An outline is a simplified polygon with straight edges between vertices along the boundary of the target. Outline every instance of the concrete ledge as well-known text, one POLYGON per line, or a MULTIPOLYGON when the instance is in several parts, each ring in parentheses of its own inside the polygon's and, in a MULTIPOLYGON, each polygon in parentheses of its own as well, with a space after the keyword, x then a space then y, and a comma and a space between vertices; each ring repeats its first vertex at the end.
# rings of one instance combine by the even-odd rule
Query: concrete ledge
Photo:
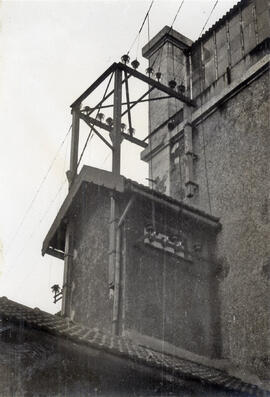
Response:
POLYGON ((192 115, 192 124, 198 124, 198 122, 210 115, 214 111, 224 102, 225 102, 234 96, 249 84, 269 69, 270 61, 270 54, 268 54, 265 56, 255 64, 249 68, 249 70, 239 79, 233 82, 225 89, 218 95, 214 97, 209 101, 203 105, 200 109, 195 110, 192 115))
POLYGON ((192 40, 189 39, 183 35, 168 26, 165 26, 162 30, 151 39, 150 42, 145 45, 142 49, 142 56, 148 59, 160 48, 167 42, 170 42, 181 49, 185 50, 189 48, 192 44, 192 40))
MULTIPOLYGON (((214 97, 209 101, 193 112, 191 121, 193 125, 197 125, 208 117, 214 112, 216 111, 221 104, 227 101, 236 95, 249 84, 250 84, 268 70, 270 65, 270 54, 267 54, 255 64, 240 78, 232 83, 218 95, 214 97)), ((150 157, 154 156, 167 147, 173 137, 182 132, 183 132, 186 121, 184 120, 174 131, 170 131, 170 138, 165 139, 162 146, 154 147, 151 152, 149 146, 141 152, 141 159, 144 161, 149 161, 150 157)))
MULTIPOLYGON (((52 250, 48 251, 50 247, 50 242, 54 237, 58 229, 63 222, 83 182, 93 183, 99 186, 103 186, 108 189, 113 190, 120 192, 124 192, 124 177, 119 175, 119 178, 113 177, 111 172, 104 170, 88 166, 83 166, 79 174, 76 178, 55 219, 51 227, 44 240, 42 248, 42 257, 47 253, 54 254, 52 250)), ((53 256, 59 257, 58 253, 53 256)))

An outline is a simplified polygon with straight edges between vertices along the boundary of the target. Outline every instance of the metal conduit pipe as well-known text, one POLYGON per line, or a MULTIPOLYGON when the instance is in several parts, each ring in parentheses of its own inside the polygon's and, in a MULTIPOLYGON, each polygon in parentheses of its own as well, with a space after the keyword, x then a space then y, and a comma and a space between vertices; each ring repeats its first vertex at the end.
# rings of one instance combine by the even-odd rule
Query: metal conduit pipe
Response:
POLYGON ((116 336, 119 332, 119 324, 120 302, 120 288, 121 266, 121 250, 122 230, 121 226, 122 226, 125 219, 131 207, 135 200, 134 194, 130 199, 126 207, 123 212, 117 225, 116 231, 115 248, 115 260, 114 283, 114 297, 113 308, 112 327, 112 331, 116 336))

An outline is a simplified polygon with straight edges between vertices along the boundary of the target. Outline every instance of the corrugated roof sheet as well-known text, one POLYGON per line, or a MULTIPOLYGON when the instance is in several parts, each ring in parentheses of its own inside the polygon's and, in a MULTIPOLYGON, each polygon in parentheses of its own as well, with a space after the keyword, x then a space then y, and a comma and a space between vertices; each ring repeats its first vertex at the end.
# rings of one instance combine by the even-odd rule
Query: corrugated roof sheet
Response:
POLYGON ((92 348, 104 351, 127 360, 135 361, 136 363, 171 373, 175 376, 192 378, 204 383, 208 383, 227 390, 231 390, 239 392, 246 396, 263 397, 270 397, 270 392, 261 389, 254 385, 246 383, 239 379, 231 376, 220 370, 177 357, 158 352, 141 346, 126 338, 104 333, 97 329, 90 329, 80 324, 59 316, 47 313, 37 308, 33 309, 8 299, 5 296, 0 299, 0 314, 3 319, 27 324, 36 329, 44 331, 59 337, 63 337, 66 339, 79 344, 83 344, 92 348))

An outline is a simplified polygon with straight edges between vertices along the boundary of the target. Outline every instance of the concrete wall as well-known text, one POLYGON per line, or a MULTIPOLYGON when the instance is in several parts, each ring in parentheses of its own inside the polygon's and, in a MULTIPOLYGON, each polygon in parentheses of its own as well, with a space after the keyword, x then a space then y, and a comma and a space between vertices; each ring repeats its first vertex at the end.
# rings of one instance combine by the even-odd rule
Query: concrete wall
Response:
POLYGON ((157 338, 163 341, 196 353, 212 357, 219 355, 219 304, 217 295, 218 283, 215 265, 212 261, 212 253, 215 242, 215 235, 208 229, 187 219, 182 220, 180 215, 159 206, 155 207, 155 219, 157 230, 170 236, 176 230, 182 229, 187 239, 187 248, 192 254, 192 261, 180 258, 161 249, 151 247, 143 242, 144 228, 148 221, 152 222, 152 212, 151 203, 138 200, 130 214, 125 228, 126 234, 126 262, 123 276, 125 283, 123 294, 123 332, 135 330, 142 334, 157 338), (201 245, 201 251, 196 253, 193 248, 199 241, 201 245))
POLYGON ((212 214, 221 217, 222 230, 218 237, 217 257, 224 269, 224 278, 221 283, 220 294, 222 305, 222 329, 223 355, 243 365, 254 366, 261 376, 266 376, 266 366, 269 355, 267 335, 269 331, 269 279, 263 270, 270 258, 269 242, 270 230, 270 168, 269 103, 269 72, 266 73, 247 87, 199 125, 194 136, 194 147, 199 160, 195 162, 195 181, 200 185, 196 196, 191 200, 193 204, 209 211, 209 200, 207 188, 206 173, 208 181, 212 214), (203 133, 205 137, 205 157, 203 147, 203 133))
MULTIPOLYGON (((158 232, 169 236, 183 231, 185 243, 185 259, 171 253, 167 253, 161 248, 152 247, 144 243, 144 229, 147 223, 152 222, 152 202, 149 198, 143 200, 138 197, 129 212, 122 230, 119 330, 121 334, 134 330, 146 335, 154 337, 199 354, 214 358, 220 355, 219 336, 220 327, 217 268, 213 259, 213 255, 217 231, 186 216, 182 217, 180 212, 173 212, 164 206, 156 205, 154 218, 158 232)), ((74 226, 74 254, 69 283, 71 296, 70 314, 72 319, 90 327, 96 327, 111 333, 113 297, 109 298, 108 277, 109 251, 109 228, 110 198, 108 190, 89 184, 83 186, 73 208, 74 226)), ((129 196, 121 195, 118 199, 121 214, 126 206, 129 196)))
MULTIPOLYGON (((167 27, 161 31, 166 35, 161 44, 159 43, 157 48, 153 51, 148 52, 148 45, 143 49, 143 53, 149 60, 149 65, 153 67, 155 73, 161 71, 161 77, 160 82, 167 87, 170 80, 175 80, 178 87, 181 83, 185 86, 187 95, 189 87, 189 80, 187 72, 187 63, 188 61, 183 52, 192 41, 167 27)), ((180 111, 183 107, 182 102, 174 98, 170 98, 152 102, 149 102, 149 133, 158 130, 152 136, 149 141, 150 150, 164 144, 170 135, 167 123, 163 126, 164 122, 180 111), (155 117, 152 116, 154 112, 155 117)), ((169 194, 170 188, 170 172, 169 147, 166 153, 164 150, 163 153, 153 157, 149 163, 149 178, 154 180, 158 177, 165 179, 166 193, 169 194)), ((150 94, 150 98, 161 97, 165 95, 162 91, 155 90, 150 94)), ((157 188, 154 183, 152 188, 157 188)))
POLYGON ((192 79, 192 94, 194 98, 204 91, 202 99, 202 103, 207 102, 213 95, 217 95, 230 84, 228 81, 227 70, 230 75, 231 82, 241 76, 256 60, 250 57, 250 51, 269 36, 270 32, 269 22, 270 14, 268 0, 247 0, 242 2, 242 7, 236 7, 232 15, 218 23, 216 28, 207 33, 191 47, 192 79))
MULTIPOLYGON (((198 184, 198 189, 193 198, 186 200, 196 206, 221 217, 222 230, 219 234, 216 255, 222 269, 219 294, 221 302, 221 333, 222 355, 242 367, 246 367, 264 379, 269 378, 270 347, 269 342, 269 279, 270 257, 269 244, 270 226, 269 193, 270 189, 269 150, 270 109, 269 104, 269 68, 252 82, 247 83, 241 82, 241 90, 222 103, 222 97, 229 88, 241 80, 247 71, 252 70, 269 51, 267 45, 259 51, 253 51, 256 47, 270 36, 269 14, 269 0, 244 0, 199 40, 191 46, 192 76, 192 94, 199 106, 193 112, 193 149, 198 158, 194 162, 194 182, 198 184), (204 108, 213 103, 220 96, 220 105, 205 116, 200 105, 204 103, 204 108), (226 70, 229 66, 230 81, 226 70)), ((185 155, 180 153, 180 168, 178 159, 168 148, 174 146, 183 132, 185 122, 171 131, 163 132, 163 146, 146 150, 142 157, 158 165, 156 172, 168 167, 168 156, 171 160, 170 171, 169 194, 178 199, 183 199, 180 170, 185 168, 185 155)), ((163 112, 159 103, 150 115, 154 119, 163 112)))
POLYGON ((98 327, 105 330, 111 330, 112 312, 112 300, 109 299, 108 276, 109 229, 110 199, 108 193, 102 188, 98 189, 92 185, 86 185, 80 200, 75 211, 75 222, 74 227, 75 231, 74 252, 74 256, 72 268, 70 273, 71 301, 71 318, 90 327, 98 327))

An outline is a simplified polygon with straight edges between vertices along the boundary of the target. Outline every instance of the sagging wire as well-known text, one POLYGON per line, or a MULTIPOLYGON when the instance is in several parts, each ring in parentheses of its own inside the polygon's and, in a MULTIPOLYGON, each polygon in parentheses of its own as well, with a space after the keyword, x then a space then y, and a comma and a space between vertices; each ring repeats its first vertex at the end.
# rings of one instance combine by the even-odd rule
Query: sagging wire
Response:
MULTIPOLYGON (((149 14, 154 2, 154 0, 152 0, 147 12, 142 23, 138 33, 132 43, 127 53, 128 56, 130 52, 137 40, 138 40, 139 43, 140 35, 141 33, 145 23, 149 15, 149 14)), ((137 52, 138 54, 138 44, 137 46, 137 52)), ((136 60, 137 58, 137 54, 136 55, 136 60)))
POLYGON ((208 22, 209 22, 209 20, 211 17, 219 1, 220 0, 216 0, 216 1, 212 9, 211 10, 209 15, 200 33, 199 38, 200 38, 206 27, 208 22))
MULTIPOLYGON (((27 247, 28 242, 33 238, 37 231, 37 230, 43 222, 44 221, 52 206, 63 189, 67 181, 66 177, 65 177, 55 195, 42 215, 30 234, 29 235, 25 242, 23 247, 20 252, 16 255, 16 259, 19 259, 25 251, 27 247)), ((7 275, 17 267, 18 261, 17 263, 10 267, 6 273, 6 275, 7 275)))
POLYGON ((43 186, 46 181, 59 154, 59 153, 63 146, 71 130, 72 126, 73 125, 71 125, 68 130, 61 143, 60 144, 52 161, 50 164, 46 173, 42 179, 32 199, 23 216, 13 236, 10 241, 7 245, 7 249, 6 253, 8 253, 11 246, 13 242, 16 238, 27 217, 31 210, 43 186))
MULTIPOLYGON (((169 35, 178 16, 183 5, 185 0, 182 0, 173 19, 172 23, 168 32, 168 36, 169 35)), ((153 64, 150 66, 153 68, 158 58, 159 58, 159 64, 158 71, 160 72, 161 61, 162 59, 163 47, 165 46, 162 46, 162 47, 159 51, 155 59, 154 60, 153 64)))

